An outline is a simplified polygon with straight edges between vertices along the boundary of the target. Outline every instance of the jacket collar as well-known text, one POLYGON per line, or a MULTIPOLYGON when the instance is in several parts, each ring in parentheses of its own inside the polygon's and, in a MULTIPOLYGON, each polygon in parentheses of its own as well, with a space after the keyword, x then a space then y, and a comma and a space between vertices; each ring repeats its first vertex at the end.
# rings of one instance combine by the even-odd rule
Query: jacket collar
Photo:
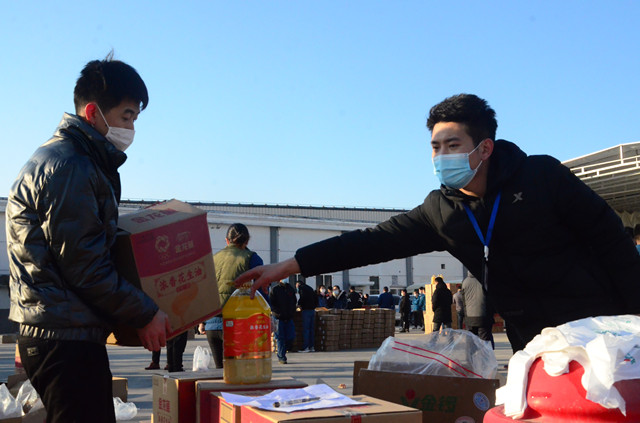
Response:
POLYGON ((120 151, 100 133, 82 118, 76 115, 64 113, 63 117, 56 130, 54 136, 58 136, 73 139, 77 147, 93 159, 97 166, 101 168, 112 184, 115 192, 116 198, 119 204, 121 190, 120 179, 117 169, 126 161, 127 157, 125 153, 120 151))

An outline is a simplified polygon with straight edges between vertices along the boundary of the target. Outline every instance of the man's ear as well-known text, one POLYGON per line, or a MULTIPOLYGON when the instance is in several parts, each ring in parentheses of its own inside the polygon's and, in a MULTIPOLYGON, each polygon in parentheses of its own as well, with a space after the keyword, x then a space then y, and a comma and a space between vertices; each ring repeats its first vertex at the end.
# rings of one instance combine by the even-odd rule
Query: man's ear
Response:
POLYGON ((95 125, 96 121, 97 108, 95 103, 89 102, 85 107, 84 112, 84 116, 87 121, 92 125, 95 125))
POLYGON ((482 145, 480 145, 480 150, 481 158, 483 161, 488 159, 491 155, 493 151, 494 147, 494 142, 491 138, 487 138, 482 141, 482 145))

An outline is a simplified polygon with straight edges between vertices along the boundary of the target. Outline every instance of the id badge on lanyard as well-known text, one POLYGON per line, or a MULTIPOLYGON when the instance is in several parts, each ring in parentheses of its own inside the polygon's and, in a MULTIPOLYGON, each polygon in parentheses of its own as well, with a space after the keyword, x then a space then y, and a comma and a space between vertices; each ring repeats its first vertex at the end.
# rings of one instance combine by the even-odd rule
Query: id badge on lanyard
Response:
POLYGON ((492 210, 486 237, 483 234, 474 215, 467 204, 463 203, 466 212, 479 238, 483 245, 483 249, 484 255, 482 265, 482 280, 485 291, 488 291, 489 269, 489 245, 492 235, 494 225, 501 196, 501 192, 498 192, 492 210))

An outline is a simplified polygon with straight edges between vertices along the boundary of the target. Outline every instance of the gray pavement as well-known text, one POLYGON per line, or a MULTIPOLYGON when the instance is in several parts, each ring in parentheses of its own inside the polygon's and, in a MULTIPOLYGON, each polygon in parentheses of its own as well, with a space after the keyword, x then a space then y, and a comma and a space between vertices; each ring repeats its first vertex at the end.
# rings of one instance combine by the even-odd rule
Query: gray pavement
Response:
MULTIPOLYGON (((274 355, 273 370, 273 377, 290 376, 311 385, 321 381, 336 390, 347 395, 351 395, 353 386, 353 361, 369 360, 376 351, 375 347, 366 349, 346 350, 331 352, 297 353, 288 353, 288 364, 280 365, 274 355)), ((151 362, 151 353, 140 347, 129 347, 107 346, 113 376, 126 377, 128 380, 128 401, 134 402, 139 410, 135 421, 146 422, 151 421, 152 405, 151 374, 166 374, 166 371, 147 371, 143 369, 151 362)), ((507 377, 504 368, 512 354, 505 333, 494 333, 496 344, 496 356, 499 366, 499 377, 503 385, 507 377)), ((6 380, 7 376, 14 373, 14 362, 15 344, 0 344, 0 380, 6 380)), ((184 370, 191 369, 193 353, 197 346, 208 347, 206 336, 196 334, 196 338, 188 341, 184 356, 184 370)), ((396 333, 396 337, 407 339, 420 337, 424 332, 415 330, 409 333, 396 333)), ((166 356, 163 348, 160 367, 164 367, 166 356)))

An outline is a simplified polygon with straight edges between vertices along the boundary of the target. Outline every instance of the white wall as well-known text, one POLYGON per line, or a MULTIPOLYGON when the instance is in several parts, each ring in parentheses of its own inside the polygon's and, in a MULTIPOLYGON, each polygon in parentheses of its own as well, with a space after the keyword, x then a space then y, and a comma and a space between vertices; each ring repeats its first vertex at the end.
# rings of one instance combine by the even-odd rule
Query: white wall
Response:
POLYGON ((430 283, 431 275, 437 275, 442 274, 444 281, 461 282, 463 278, 463 267, 461 263, 447 252, 432 252, 434 253, 424 254, 413 258, 413 275, 414 283, 430 283), (444 264, 445 269, 442 269, 442 264, 444 264))

